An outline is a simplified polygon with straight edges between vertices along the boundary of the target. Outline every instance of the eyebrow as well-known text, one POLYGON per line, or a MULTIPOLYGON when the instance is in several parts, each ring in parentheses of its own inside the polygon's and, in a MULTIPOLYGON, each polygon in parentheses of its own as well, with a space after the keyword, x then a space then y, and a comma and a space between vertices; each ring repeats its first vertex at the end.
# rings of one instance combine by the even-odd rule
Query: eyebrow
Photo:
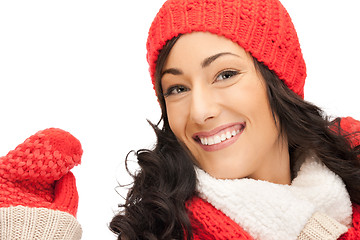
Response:
POLYGON ((230 55, 234 56, 239 57, 239 56, 230 52, 221 52, 223 53, 219 53, 209 57, 203 60, 203 62, 201 64, 202 68, 204 68, 208 66, 218 58, 225 55, 230 55))
POLYGON ((183 74, 184 73, 180 70, 175 68, 169 68, 162 72, 161 77, 166 74, 179 75, 183 74))
MULTIPOLYGON (((230 52, 221 52, 223 53, 219 53, 204 59, 201 63, 201 67, 204 68, 208 67, 210 64, 220 57, 226 55, 230 55, 234 56, 239 57, 239 56, 230 52)), ((183 73, 182 71, 176 68, 169 68, 162 72, 161 77, 166 74, 178 75, 182 75, 183 73)))

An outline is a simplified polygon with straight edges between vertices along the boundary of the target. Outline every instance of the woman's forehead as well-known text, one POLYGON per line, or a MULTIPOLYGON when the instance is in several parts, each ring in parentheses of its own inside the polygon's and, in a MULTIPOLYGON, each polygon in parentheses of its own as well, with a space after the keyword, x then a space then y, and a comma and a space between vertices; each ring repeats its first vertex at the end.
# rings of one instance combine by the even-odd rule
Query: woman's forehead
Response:
POLYGON ((202 65, 206 65, 205 60, 210 57, 223 53, 228 53, 244 59, 251 59, 250 54, 245 51, 242 47, 228 39, 222 36, 221 36, 207 32, 195 32, 183 35, 179 38, 170 51, 166 61, 165 66, 175 62, 180 64, 183 63, 188 63, 189 60, 195 60, 202 61, 202 65))

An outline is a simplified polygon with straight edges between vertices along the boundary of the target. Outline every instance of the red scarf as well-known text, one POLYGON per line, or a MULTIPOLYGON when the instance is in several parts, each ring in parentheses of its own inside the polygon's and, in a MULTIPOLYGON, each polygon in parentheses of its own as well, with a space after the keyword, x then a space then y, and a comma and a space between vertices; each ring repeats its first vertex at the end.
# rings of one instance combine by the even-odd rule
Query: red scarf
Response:
MULTIPOLYGON (((192 227, 193 235, 194 240, 226 240, 230 239, 247 240, 253 239, 248 233, 244 231, 241 227, 219 210, 218 210, 210 204, 198 197, 193 197, 186 205, 188 213, 192 227)), ((353 204, 353 226, 349 229, 347 233, 344 234, 338 239, 343 240, 360 240, 360 205, 353 204)))

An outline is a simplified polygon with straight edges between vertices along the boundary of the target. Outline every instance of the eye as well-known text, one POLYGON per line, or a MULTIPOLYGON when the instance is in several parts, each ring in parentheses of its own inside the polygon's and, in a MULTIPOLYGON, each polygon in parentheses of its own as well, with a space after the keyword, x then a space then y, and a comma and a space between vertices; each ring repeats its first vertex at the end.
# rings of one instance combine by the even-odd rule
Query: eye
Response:
POLYGON ((180 85, 175 85, 177 86, 172 86, 167 89, 164 94, 164 97, 167 97, 171 95, 177 95, 185 92, 189 90, 187 87, 180 85))
POLYGON ((235 70, 226 70, 221 72, 217 75, 217 76, 215 80, 218 81, 222 81, 230 78, 234 76, 239 74, 239 71, 235 70))

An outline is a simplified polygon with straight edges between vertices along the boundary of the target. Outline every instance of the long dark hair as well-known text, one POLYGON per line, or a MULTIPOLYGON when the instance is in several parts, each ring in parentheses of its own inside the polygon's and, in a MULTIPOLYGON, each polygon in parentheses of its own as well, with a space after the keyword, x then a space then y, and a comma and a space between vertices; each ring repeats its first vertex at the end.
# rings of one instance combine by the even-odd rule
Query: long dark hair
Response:
MULTIPOLYGON (((157 142, 153 150, 143 149, 136 152, 140 169, 136 174, 131 174, 134 180, 133 185, 127 195, 125 203, 120 205, 121 212, 113 218, 110 224, 110 230, 119 235, 118 239, 191 239, 192 237, 190 221, 186 212, 185 203, 195 194, 196 178, 191 155, 187 149, 179 143, 170 129, 166 113, 166 107, 160 83, 160 75, 164 64, 169 52, 179 37, 179 35, 166 43, 158 58, 156 73, 156 91, 162 111, 161 121, 157 124, 151 124, 157 137, 157 142)), ((280 135, 286 136, 288 141, 292 173, 295 177, 297 162, 306 157, 309 153, 316 154, 327 167, 342 178, 353 202, 360 204, 360 146, 351 146, 349 139, 355 135, 360 138, 360 133, 345 133, 340 127, 340 118, 330 121, 320 108, 300 98, 294 93, 271 71, 263 64, 254 59, 255 66, 265 81, 267 86, 268 97, 275 121, 280 131, 280 135)))

